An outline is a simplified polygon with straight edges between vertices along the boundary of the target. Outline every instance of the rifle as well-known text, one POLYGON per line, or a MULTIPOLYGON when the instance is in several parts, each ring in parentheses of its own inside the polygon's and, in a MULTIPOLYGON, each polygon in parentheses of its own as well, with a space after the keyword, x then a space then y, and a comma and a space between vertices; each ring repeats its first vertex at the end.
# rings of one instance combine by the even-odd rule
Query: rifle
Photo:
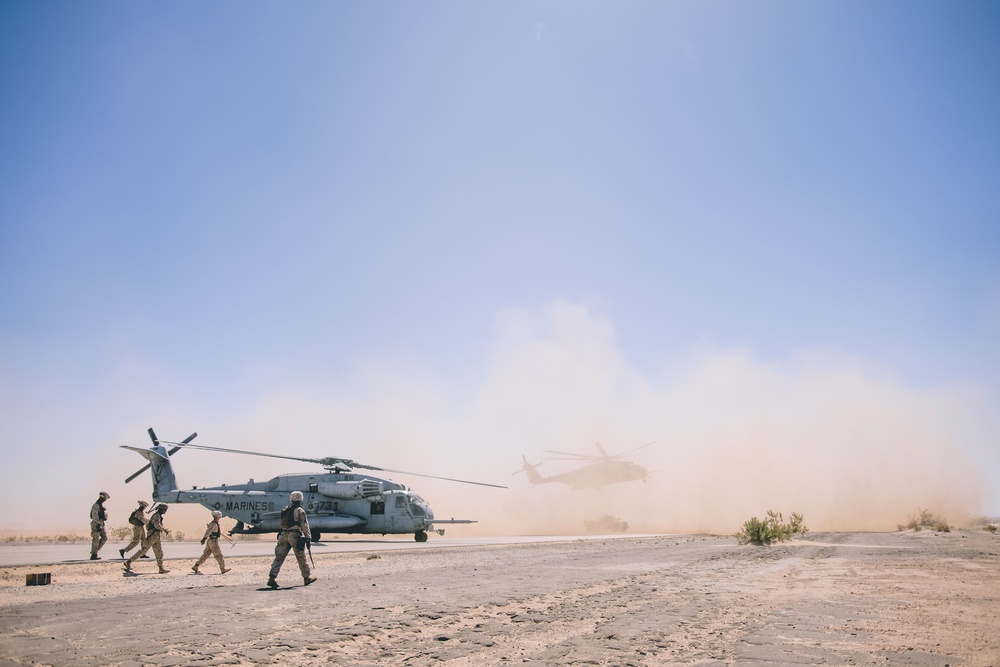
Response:
POLYGON ((300 549, 304 547, 308 552, 313 568, 315 565, 311 551, 311 538, 301 535, 300 535, 297 541, 297 545, 300 549))

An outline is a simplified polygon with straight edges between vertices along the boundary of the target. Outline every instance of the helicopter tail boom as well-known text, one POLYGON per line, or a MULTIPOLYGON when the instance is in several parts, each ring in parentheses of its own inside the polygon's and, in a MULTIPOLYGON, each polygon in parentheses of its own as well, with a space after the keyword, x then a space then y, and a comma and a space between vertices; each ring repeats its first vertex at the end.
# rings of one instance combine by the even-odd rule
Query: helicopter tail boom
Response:
POLYGON ((136 452, 148 460, 152 472, 153 490, 152 497, 154 501, 165 500, 177 492, 178 487, 169 457, 165 449, 161 446, 145 449, 124 445, 120 447, 136 452))
POLYGON ((552 481, 548 478, 544 477, 537 472, 537 466, 541 464, 534 465, 529 463, 524 455, 522 455, 523 467, 513 473, 515 475, 521 472, 525 472, 531 484, 542 484, 552 481))

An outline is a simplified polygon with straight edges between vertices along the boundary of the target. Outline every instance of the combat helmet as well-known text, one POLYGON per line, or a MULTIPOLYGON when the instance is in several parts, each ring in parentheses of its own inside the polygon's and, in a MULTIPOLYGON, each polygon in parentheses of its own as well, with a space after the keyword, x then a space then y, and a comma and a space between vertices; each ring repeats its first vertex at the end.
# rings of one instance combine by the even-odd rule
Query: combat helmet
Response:
POLYGON ((105 491, 100 491, 99 496, 102 500, 106 500, 110 498, 110 494, 109 494, 105 491))
POLYGON ((300 491, 293 491, 290 496, 290 501, 294 503, 295 502, 303 502, 303 493, 300 491))
POLYGON ((221 511, 215 510, 211 512, 212 517, 216 519, 223 517, 221 511))
POLYGON ((138 503, 139 506, 144 509, 148 506, 148 503, 144 500, 139 500, 138 503))

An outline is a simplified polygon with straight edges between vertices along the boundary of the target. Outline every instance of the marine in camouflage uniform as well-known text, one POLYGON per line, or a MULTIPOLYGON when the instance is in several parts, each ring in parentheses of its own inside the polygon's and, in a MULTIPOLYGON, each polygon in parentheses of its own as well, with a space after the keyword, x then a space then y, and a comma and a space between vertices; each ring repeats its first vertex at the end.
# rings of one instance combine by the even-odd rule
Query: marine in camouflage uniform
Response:
POLYGON ((130 514, 129 518, 129 522, 132 526, 132 541, 124 548, 119 550, 120 555, 123 559, 125 552, 130 550, 134 547, 143 544, 146 538, 145 529, 145 516, 144 512, 149 503, 143 500, 138 500, 139 507, 130 514))
POLYGON ((316 581, 316 577, 311 576, 310 568, 305 556, 305 548, 310 540, 311 533, 305 509, 301 507, 303 496, 301 491, 293 491, 290 497, 291 505, 282 510, 280 521, 280 530, 277 537, 277 544, 275 550, 275 558, 271 566, 267 585, 273 589, 278 588, 276 578, 289 551, 293 549, 305 586, 316 581))
POLYGON ((98 553, 107 541, 108 537, 105 529, 105 525, 107 518, 107 513, 104 507, 104 501, 110 498, 109 494, 105 491, 101 491, 97 500, 92 506, 90 513, 92 542, 90 559, 95 560, 99 559, 98 553))
POLYGON ((201 557, 191 568, 195 574, 200 574, 199 567, 208 559, 210 555, 214 555, 220 567, 221 574, 228 572, 231 568, 226 568, 224 558, 218 543, 221 532, 219 520, 222 516, 221 512, 216 510, 212 512, 212 520, 207 526, 206 532, 201 540, 201 544, 205 545, 205 549, 201 557))
POLYGON ((163 555, 161 543, 161 534, 169 534, 169 530, 163 526, 163 516, 169 507, 165 504, 160 504, 147 523, 147 535, 145 543, 139 551, 124 562, 124 568, 127 573, 131 572, 131 564, 137 559, 145 555, 148 550, 152 548, 160 573, 164 574, 170 571, 163 567, 163 555))

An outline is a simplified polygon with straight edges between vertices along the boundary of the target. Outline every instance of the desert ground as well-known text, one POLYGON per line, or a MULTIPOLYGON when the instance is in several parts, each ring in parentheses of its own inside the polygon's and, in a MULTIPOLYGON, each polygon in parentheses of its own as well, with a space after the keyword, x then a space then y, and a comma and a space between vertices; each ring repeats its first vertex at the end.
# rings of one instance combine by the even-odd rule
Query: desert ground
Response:
POLYGON ((146 666, 193 665, 507 665, 527 663, 545 665, 959 665, 1000 666, 1000 535, 973 529, 948 532, 822 533, 768 547, 738 545, 732 536, 662 536, 412 550, 317 554, 314 585, 303 587, 292 555, 285 561, 276 591, 264 588, 269 556, 230 558, 231 573, 220 575, 213 560, 202 566, 203 576, 190 573, 190 559, 166 561, 171 573, 159 576, 152 561, 137 561, 139 576, 125 578, 117 561, 0 568, 0 665, 146 666), (42 569, 53 574, 50 586, 25 586, 25 575, 42 569))

